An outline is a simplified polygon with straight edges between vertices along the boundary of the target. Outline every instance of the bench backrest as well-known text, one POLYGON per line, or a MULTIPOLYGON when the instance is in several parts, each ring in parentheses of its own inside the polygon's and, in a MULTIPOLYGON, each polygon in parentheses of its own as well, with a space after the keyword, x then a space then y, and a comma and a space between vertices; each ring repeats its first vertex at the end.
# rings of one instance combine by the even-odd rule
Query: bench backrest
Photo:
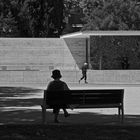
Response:
POLYGON ((47 101, 47 96, 45 95, 49 94, 54 96, 50 96, 56 101, 53 102, 57 102, 59 99, 59 102, 64 102, 74 104, 80 104, 85 105, 83 104, 89 105, 87 104, 92 105, 96 104, 94 105, 103 104, 123 104, 124 90, 125 89, 95 89, 91 90, 77 90, 61 91, 49 91, 49 92, 45 90, 44 93, 44 99, 46 103, 47 101), (71 94, 71 96, 70 98, 66 96, 57 96, 58 94, 61 95, 59 94, 63 95, 67 95, 71 94))
POLYGON ((73 97, 73 102, 76 102, 86 104, 106 104, 121 103, 123 102, 123 98, 124 90, 116 89, 111 90, 109 89, 104 89, 100 90, 96 89, 98 90, 84 90, 79 93, 79 91, 72 91, 72 95, 74 98, 73 97))

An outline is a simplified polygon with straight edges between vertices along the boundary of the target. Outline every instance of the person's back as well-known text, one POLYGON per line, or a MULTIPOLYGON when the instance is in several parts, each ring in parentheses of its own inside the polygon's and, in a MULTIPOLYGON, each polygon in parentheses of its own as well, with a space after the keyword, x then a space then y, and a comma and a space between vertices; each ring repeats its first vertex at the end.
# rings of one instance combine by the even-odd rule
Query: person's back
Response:
POLYGON ((58 106, 62 107, 61 106, 61 104, 64 103, 66 104, 68 101, 68 96, 62 91, 66 90, 70 90, 69 89, 66 83, 60 80, 53 80, 55 81, 51 81, 48 86, 47 89, 47 91, 51 91, 52 92, 48 92, 47 96, 48 98, 49 104, 53 102, 54 103, 58 106))
POLYGON ((52 77, 54 80, 49 83, 47 89, 47 91, 53 91, 55 92, 47 92, 48 100, 48 101, 52 107, 53 109, 53 113, 55 114, 54 118, 54 122, 58 122, 57 118, 59 113, 60 108, 62 108, 64 112, 65 117, 69 116, 69 115, 66 109, 67 107, 67 101, 65 101, 65 95, 60 93, 63 93, 59 91, 69 90, 69 89, 66 83, 60 80, 61 76, 62 78, 60 71, 58 70, 54 70, 52 73, 52 77), (60 101, 64 100, 63 103, 60 101), (52 101, 54 103, 51 105, 52 101))
POLYGON ((82 73, 84 73, 84 75, 87 71, 87 66, 83 65, 85 66, 82 66, 82 73))
POLYGON ((53 91, 58 91, 65 90, 69 90, 69 89, 66 83, 60 80, 53 80, 55 81, 51 81, 48 86, 47 90, 50 91, 50 90, 53 91))

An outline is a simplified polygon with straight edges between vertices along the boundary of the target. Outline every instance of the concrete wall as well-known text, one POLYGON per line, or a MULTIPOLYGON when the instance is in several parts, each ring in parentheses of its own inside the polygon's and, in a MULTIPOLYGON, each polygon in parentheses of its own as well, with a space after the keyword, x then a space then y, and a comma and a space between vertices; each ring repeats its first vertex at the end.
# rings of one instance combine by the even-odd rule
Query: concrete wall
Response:
MULTIPOLYGON (((85 61, 86 56, 85 49, 86 51, 85 39, 80 39, 78 38, 74 40, 72 39, 68 40, 68 39, 62 40, 64 39, 48 39, 44 38, 40 39, 34 38, 21 38, 23 39, 17 38, 18 39, 12 38, 0 38, 0 86, 14 86, 16 85, 21 86, 25 86, 46 87, 48 83, 51 79, 51 71, 56 68, 59 68, 61 71, 63 76, 62 80, 66 81, 68 83, 77 83, 81 76, 81 72, 79 68, 85 61)), ((140 70, 88 70, 88 80, 89 84, 127 84, 140 84, 140 70)))
MULTIPOLYGON (((21 86, 34 87, 39 88, 41 87, 45 88, 52 79, 51 76, 52 75, 51 70, 49 71, 0 71, 0 86, 21 86)), ((62 80, 66 81, 68 83, 78 83, 77 79, 78 80, 80 76, 80 74, 82 72, 75 70, 76 71, 70 70, 64 70, 66 71, 61 71, 62 75, 62 80)))
POLYGON ((66 38, 64 39, 68 47, 71 52, 72 55, 75 60, 77 65, 78 65, 79 68, 81 68, 86 61, 86 39, 84 38, 66 38))
MULTIPOLYGON (((38 87, 38 88, 47 86, 48 82, 52 80, 51 75, 51 71, 0 71, 0 86, 13 86, 17 85, 18 86, 23 86, 38 87)), ((136 70, 125 71, 121 70, 115 70, 111 71, 105 70, 88 70, 88 74, 87 72, 88 77, 87 80, 89 84, 140 84, 140 71, 136 70)), ((67 70, 63 71, 63 70, 61 71, 63 78, 62 76, 62 80, 66 81, 69 84, 78 84, 78 81, 81 77, 81 71, 77 70, 73 71, 74 70, 67 70)), ((84 81, 81 81, 81 83, 84 83, 84 81)))
POLYGON ((92 83, 107 84, 105 83, 114 84, 140 84, 140 71, 138 70, 89 70, 88 73, 88 80, 92 83))
POLYGON ((36 86, 43 85, 47 85, 47 83, 51 80, 50 75, 51 77, 51 71, 54 69, 61 69, 63 76, 64 74, 63 79, 67 82, 72 83, 76 83, 79 76, 77 76, 77 73, 80 73, 79 68, 85 61, 86 56, 85 55, 86 48, 85 47, 85 43, 86 43, 84 39, 65 39, 67 40, 56 38, 0 38, 0 86, 3 85, 7 86, 14 85, 21 85, 19 86, 26 85, 38 85, 36 86))
POLYGON ((51 70, 57 68, 65 70, 67 69, 69 70, 73 70, 78 69, 78 67, 67 45, 63 39, 55 38, 0 38, 0 70, 51 70))

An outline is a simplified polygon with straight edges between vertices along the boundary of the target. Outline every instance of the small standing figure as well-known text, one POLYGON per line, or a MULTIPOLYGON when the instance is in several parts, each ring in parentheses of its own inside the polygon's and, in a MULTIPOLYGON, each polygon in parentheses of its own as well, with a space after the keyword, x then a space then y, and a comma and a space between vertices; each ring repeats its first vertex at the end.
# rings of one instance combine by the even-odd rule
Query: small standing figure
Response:
MULTIPOLYGON (((47 91, 58 91, 53 93, 55 93, 55 96, 54 94, 52 95, 48 95, 48 97, 49 97, 51 101, 49 102, 51 102, 55 101, 54 97, 62 98, 63 99, 65 95, 61 94, 61 91, 66 90, 70 90, 65 82, 60 80, 62 76, 59 70, 55 69, 57 70, 53 70, 52 72, 52 76, 51 76, 54 80, 49 83, 47 89, 47 91)), ((64 113, 64 116, 67 117, 70 115, 67 111, 66 109, 68 106, 68 104, 67 103, 63 103, 63 104, 59 102, 56 103, 52 105, 54 116, 54 122, 56 123, 60 122, 58 121, 58 117, 60 109, 63 109, 64 113)), ((63 101, 66 102, 68 101, 63 101)))
POLYGON ((122 61, 121 65, 122 63, 122 69, 129 69, 129 66, 128 57, 124 57, 123 56, 122 61))
POLYGON ((79 83, 80 85, 80 81, 84 79, 86 84, 88 83, 87 80, 87 73, 88 65, 89 64, 85 63, 84 64, 82 67, 82 76, 80 80, 79 79, 79 83))

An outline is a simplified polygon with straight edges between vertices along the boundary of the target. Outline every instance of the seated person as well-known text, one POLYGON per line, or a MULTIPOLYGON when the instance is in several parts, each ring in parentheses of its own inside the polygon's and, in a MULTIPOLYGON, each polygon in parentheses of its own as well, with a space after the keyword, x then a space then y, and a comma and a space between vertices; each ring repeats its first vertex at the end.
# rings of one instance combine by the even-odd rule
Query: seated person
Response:
MULTIPOLYGON (((55 69, 57 70, 53 70, 52 72, 52 76, 51 76, 54 80, 49 83, 47 89, 47 91, 55 91, 52 93, 57 94, 56 97, 57 97, 60 98, 62 97, 61 101, 62 99, 66 99, 61 96, 63 96, 60 91, 66 90, 70 90, 69 89, 66 83, 60 80, 60 79, 62 76, 59 70, 55 69), (59 92, 54 92, 57 91, 59 92)), ((55 99, 54 100, 55 104, 51 105, 52 109, 53 107, 54 118, 54 122, 57 123, 59 122, 58 119, 59 112, 61 108, 62 108, 64 112, 64 116, 67 117, 69 116, 69 114, 66 109, 68 105, 67 105, 65 101, 64 102, 63 104, 58 102, 56 102, 55 103, 55 99)), ((52 97, 51 100, 52 103, 53 101, 53 97, 54 97, 56 96, 55 95, 47 95, 47 97, 51 97, 50 96, 52 97)), ((49 101, 49 98, 48 99, 49 101)))

